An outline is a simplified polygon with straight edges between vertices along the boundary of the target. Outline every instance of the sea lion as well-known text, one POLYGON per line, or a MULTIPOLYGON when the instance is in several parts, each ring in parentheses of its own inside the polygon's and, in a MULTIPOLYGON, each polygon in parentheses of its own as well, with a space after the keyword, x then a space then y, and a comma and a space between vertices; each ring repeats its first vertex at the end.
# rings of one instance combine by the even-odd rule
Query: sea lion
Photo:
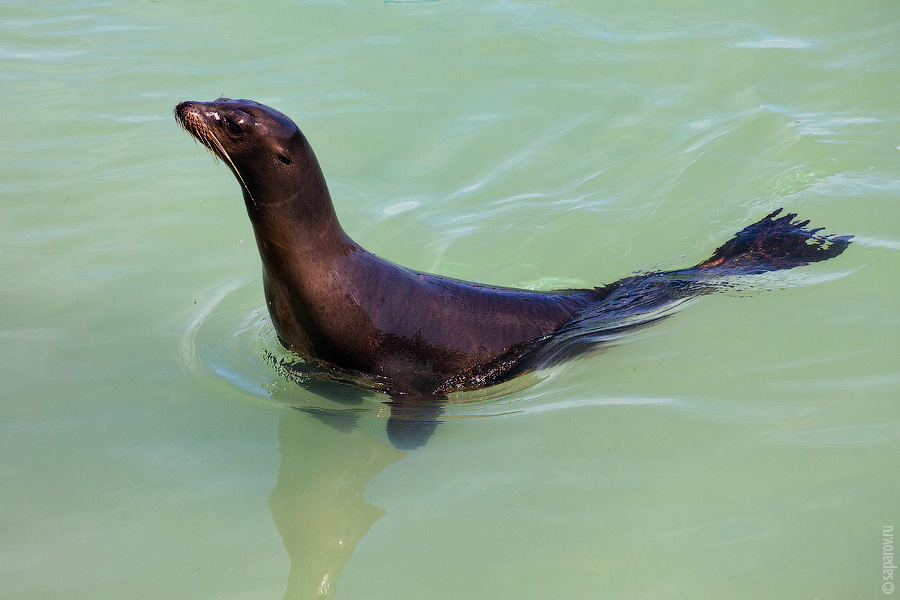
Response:
POLYGON ((740 232, 705 261, 687 269, 633 276, 601 287, 544 292, 489 286, 411 270, 373 255, 351 239, 339 224, 322 170, 307 139, 288 116, 254 101, 220 98, 212 102, 181 102, 174 111, 181 126, 231 168, 240 185, 261 256, 266 303, 281 344, 305 359, 321 361, 354 380, 389 393, 393 397, 425 398, 494 384, 540 365, 570 356, 618 332, 655 320, 684 300, 711 291, 724 276, 790 268, 838 256, 848 245, 852 236, 818 235, 819 229, 804 229, 808 222, 793 222, 795 214, 779 216, 781 208, 740 232))

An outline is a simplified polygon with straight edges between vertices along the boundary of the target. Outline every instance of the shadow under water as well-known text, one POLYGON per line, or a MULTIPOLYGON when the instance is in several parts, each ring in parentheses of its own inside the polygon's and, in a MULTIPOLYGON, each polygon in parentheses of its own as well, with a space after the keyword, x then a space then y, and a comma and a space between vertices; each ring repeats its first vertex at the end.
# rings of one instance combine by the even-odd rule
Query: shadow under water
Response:
POLYGON ((291 563, 284 599, 333 598, 337 579, 354 552, 356 545, 385 511, 366 502, 363 498, 364 487, 381 471, 404 456, 405 452, 355 427, 341 427, 338 419, 326 420, 330 426, 309 426, 305 413, 288 410, 279 425, 278 433, 281 461, 275 485, 269 497, 269 509, 291 563))

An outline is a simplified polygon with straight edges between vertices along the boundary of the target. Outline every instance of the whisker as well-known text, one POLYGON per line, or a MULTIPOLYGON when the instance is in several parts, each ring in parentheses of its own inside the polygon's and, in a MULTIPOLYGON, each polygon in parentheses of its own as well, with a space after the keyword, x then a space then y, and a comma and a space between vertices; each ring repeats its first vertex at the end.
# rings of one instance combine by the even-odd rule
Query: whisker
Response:
POLYGON ((251 200, 255 208, 259 208, 249 189, 237 168, 234 164, 227 152, 216 137, 210 131, 211 138, 222 155, 224 159, 228 161, 251 200))
POLYGON ((182 115, 176 112, 177 120, 183 129, 193 136, 195 143, 201 144, 207 149, 217 162, 220 158, 226 161, 230 165, 254 206, 258 210, 258 205, 252 195, 247 185, 233 161, 224 147, 218 139, 210 126, 202 119, 190 112, 182 115))

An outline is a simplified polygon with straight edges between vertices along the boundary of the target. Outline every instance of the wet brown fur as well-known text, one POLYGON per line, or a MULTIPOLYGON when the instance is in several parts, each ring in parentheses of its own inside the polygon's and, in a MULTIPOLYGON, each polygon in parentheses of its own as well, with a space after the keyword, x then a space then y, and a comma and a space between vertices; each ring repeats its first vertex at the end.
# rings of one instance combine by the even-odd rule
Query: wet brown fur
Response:
POLYGON ((839 255, 849 243, 849 237, 824 236, 778 211, 739 232, 707 261, 686 269, 634 276, 597 288, 541 292, 488 286, 410 270, 373 255, 356 244, 339 226, 325 180, 311 147, 299 129, 284 114, 252 101, 221 98, 213 102, 183 102, 174 110, 180 125, 213 154, 227 163, 241 184, 260 252, 267 305, 280 341, 303 358, 320 361, 355 378, 361 377, 394 396, 425 397, 497 383, 559 357, 565 358, 605 337, 596 333, 616 332, 651 322, 685 299, 712 291, 719 277, 790 268, 839 255))

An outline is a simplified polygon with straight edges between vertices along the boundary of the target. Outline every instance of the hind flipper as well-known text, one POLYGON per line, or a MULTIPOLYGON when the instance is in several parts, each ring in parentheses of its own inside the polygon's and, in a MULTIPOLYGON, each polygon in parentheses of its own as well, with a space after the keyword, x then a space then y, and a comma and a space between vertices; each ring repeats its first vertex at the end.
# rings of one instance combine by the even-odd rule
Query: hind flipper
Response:
POLYGON ((714 270, 723 274, 752 274, 791 268, 829 259, 840 255, 850 243, 852 236, 818 235, 823 228, 805 229, 809 221, 792 222, 797 216, 794 212, 779 216, 783 209, 778 209, 758 222, 746 227, 717 249, 709 259, 697 265, 697 269, 714 270))

